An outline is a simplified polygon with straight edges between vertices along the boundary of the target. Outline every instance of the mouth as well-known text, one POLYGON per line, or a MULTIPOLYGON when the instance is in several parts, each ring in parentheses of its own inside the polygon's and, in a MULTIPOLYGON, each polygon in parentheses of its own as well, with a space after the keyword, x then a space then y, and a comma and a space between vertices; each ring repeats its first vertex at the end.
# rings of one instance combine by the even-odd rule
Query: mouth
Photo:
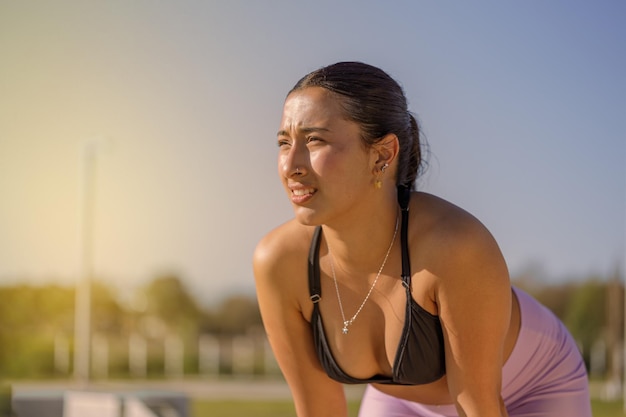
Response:
POLYGON ((316 190, 312 188, 299 188, 297 189, 292 189, 292 194, 295 196, 304 196, 310 194, 314 194, 316 190))
POLYGON ((316 188, 299 185, 294 185, 289 187, 291 191, 291 199, 292 203, 297 204, 303 204, 310 200, 317 192, 316 188))

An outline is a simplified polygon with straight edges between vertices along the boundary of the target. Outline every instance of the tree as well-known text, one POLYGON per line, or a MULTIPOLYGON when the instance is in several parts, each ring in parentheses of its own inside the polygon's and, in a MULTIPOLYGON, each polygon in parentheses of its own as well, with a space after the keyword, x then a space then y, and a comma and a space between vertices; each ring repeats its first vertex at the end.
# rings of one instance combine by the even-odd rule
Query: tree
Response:
POLYGON ((147 303, 146 314, 157 317, 160 320, 171 330, 177 329, 178 332, 189 335, 193 335, 197 333, 198 324, 201 316, 201 311, 195 299, 186 288, 180 278, 174 275, 165 275, 155 279, 145 288, 145 292, 147 303))
POLYGON ((582 345, 585 356, 590 349, 594 342, 603 336, 606 323, 605 307, 606 303, 606 284, 597 279, 592 279, 577 287, 571 296, 567 312, 564 318, 564 323, 570 331, 575 339, 582 345))
POLYGON ((0 305, 0 375, 19 377, 49 376, 53 374, 53 344, 54 336, 59 333, 71 334, 73 327, 73 315, 74 293, 72 289, 51 285, 39 287, 34 287, 27 285, 16 285, 18 286, 0 288, 0 297, 3 301, 0 305))
POLYGON ((241 295, 236 295, 227 298, 222 302, 216 311, 206 311, 203 322, 203 330, 212 333, 233 335, 245 333, 248 329, 261 326, 262 322, 259 310, 258 304, 254 298, 241 295))
POLYGON ((110 335, 119 335, 124 329, 126 312, 120 304, 116 293, 112 288, 101 281, 93 281, 91 290, 92 326, 93 333, 97 332, 110 335))

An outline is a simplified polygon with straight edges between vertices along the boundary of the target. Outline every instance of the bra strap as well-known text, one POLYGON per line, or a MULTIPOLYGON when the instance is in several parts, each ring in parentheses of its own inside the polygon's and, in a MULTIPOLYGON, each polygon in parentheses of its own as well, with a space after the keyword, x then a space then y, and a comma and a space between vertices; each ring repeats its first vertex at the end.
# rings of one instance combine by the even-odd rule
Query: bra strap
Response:
POLYGON ((321 298, 320 269, 318 259, 321 239, 320 238, 322 228, 318 225, 315 229, 312 239, 308 259, 308 278, 310 298, 315 305, 321 298))
POLYGON ((409 187, 401 185, 398 188, 398 200, 401 210, 401 240, 402 262, 402 277, 403 285, 408 289, 410 289, 411 279, 411 275, 410 260, 408 248, 408 231, 409 209, 409 205, 411 192, 409 187))

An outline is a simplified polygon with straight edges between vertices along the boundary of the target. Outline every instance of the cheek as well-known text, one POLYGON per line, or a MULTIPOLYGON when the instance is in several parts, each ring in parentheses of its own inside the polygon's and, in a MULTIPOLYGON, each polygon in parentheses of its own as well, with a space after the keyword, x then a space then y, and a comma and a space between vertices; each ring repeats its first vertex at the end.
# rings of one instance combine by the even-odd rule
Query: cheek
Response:
POLYGON ((284 178, 287 174, 289 159, 288 154, 282 152, 278 154, 277 159, 277 164, 276 166, 279 177, 284 178))
POLYGON ((345 173, 343 165, 345 161, 342 161, 341 157, 337 153, 329 152, 312 152, 310 156, 310 168, 315 175, 322 178, 332 179, 332 181, 342 180, 341 179, 345 173))
POLYGON ((329 164, 328 156, 321 155, 320 153, 314 152, 310 156, 310 165, 312 170, 317 174, 319 174, 327 170, 326 168, 329 164))
POLYGON ((336 153, 330 153, 311 159, 311 167, 318 176, 326 178, 336 187, 341 188, 344 193, 346 189, 351 190, 359 187, 363 181, 367 181, 366 177, 367 167, 366 163, 362 160, 357 158, 348 158, 337 151, 336 153))
POLYGON ((283 168, 284 164, 284 156, 279 154, 276 161, 277 163, 276 167, 279 174, 280 176, 282 173, 283 168))

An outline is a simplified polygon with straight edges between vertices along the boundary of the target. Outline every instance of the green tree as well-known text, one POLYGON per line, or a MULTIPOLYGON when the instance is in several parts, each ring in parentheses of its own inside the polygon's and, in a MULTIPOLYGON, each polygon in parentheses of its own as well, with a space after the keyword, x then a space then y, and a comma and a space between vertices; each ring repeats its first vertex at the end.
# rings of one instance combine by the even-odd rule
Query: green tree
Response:
POLYGON ((257 301, 254 298, 243 295, 235 295, 225 299, 215 311, 207 311, 204 316, 203 325, 203 330, 209 332, 220 334, 229 335, 240 334, 245 333, 248 329, 261 326, 262 322, 257 301))
POLYGON ((3 301, 0 305, 0 375, 15 377, 26 377, 49 376, 53 375, 53 344, 54 336, 59 333, 70 334, 73 328, 73 296, 74 292, 70 289, 52 285, 37 287, 26 285, 17 285, 9 287, 0 287, 0 297, 3 301))
POLYGON ((145 289, 146 300, 147 302, 146 314, 156 317, 166 324, 170 330, 176 329, 180 333, 191 335, 196 334, 201 315, 201 311, 196 300, 187 289, 179 277, 172 275, 166 275, 157 278, 150 283, 145 289))
POLYGON ((124 332, 126 325, 126 320, 127 313, 120 303, 119 298, 115 290, 110 286, 101 281, 93 281, 91 288, 91 297, 92 331, 112 336, 116 336, 124 332))
POLYGON ((606 301, 606 284, 598 279, 591 279, 578 286, 571 296, 568 308, 564 319, 564 323, 570 331, 575 339, 582 345, 585 356, 590 349, 594 342, 602 337, 606 324, 606 313, 605 309, 606 301))

